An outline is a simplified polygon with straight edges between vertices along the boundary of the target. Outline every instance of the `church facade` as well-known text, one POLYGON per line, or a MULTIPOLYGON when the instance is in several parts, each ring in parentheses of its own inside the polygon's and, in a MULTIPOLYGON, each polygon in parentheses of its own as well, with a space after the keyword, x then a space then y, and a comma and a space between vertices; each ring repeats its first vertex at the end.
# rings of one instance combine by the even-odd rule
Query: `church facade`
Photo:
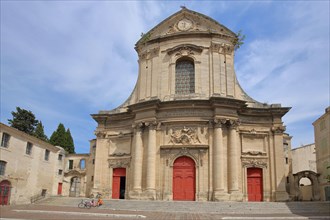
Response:
POLYGON ((106 198, 121 199, 154 200, 227 201, 285 201, 289 199, 286 189, 285 161, 283 148, 285 127, 281 118, 291 109, 277 104, 266 104, 258 102, 247 95, 238 83, 234 68, 234 54, 238 41, 237 35, 221 24, 209 17, 194 11, 184 8, 163 21, 148 32, 137 42, 135 48, 139 57, 139 70, 137 83, 130 97, 118 108, 93 114, 93 118, 98 124, 96 129, 95 166, 91 193, 101 192, 106 198))

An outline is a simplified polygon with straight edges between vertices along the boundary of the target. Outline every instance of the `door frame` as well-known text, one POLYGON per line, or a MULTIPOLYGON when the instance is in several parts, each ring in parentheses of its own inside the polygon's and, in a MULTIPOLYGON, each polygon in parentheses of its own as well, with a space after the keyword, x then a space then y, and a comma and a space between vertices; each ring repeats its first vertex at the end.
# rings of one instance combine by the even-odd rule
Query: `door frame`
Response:
POLYGON ((261 202, 264 201, 264 188, 265 190, 264 181, 265 183, 264 176, 264 169, 260 167, 247 167, 246 170, 246 196, 247 201, 252 202, 261 202), (255 178, 260 178, 261 182, 260 187, 261 185, 261 190, 260 195, 261 193, 261 199, 260 201, 258 200, 250 201, 249 198, 249 185, 248 180, 249 178, 248 171, 253 169, 258 169, 260 172, 260 176, 252 177, 255 178))
POLYGON ((11 188, 12 188, 11 183, 9 180, 2 180, 0 183, 0 187, 1 191, 0 196, 1 197, 0 200, 0 205, 8 205, 10 204, 11 188), (6 193, 6 195, 3 195, 3 188, 7 190, 6 193))
POLYGON ((125 177, 125 193, 123 194, 126 194, 127 187, 126 186, 126 181, 127 183, 126 176, 127 178, 126 174, 127 170, 125 167, 115 167, 117 168, 113 168, 112 181, 112 192, 111 197, 112 199, 120 199, 121 195, 121 181, 122 177, 125 177), (118 190, 118 187, 116 186, 115 185, 117 181, 115 181, 115 177, 117 179, 119 179, 118 184, 119 186, 119 191, 114 191, 117 190, 118 190), (117 198, 117 194, 118 194, 118 198, 117 198))
POLYGON ((173 160, 172 178, 172 200, 175 201, 196 201, 196 193, 197 189, 196 188, 197 184, 196 177, 197 179, 196 165, 196 161, 192 158, 186 155, 183 155, 178 157, 173 160), (175 200, 174 197, 175 197, 174 192, 174 186, 175 188, 174 180, 175 166, 175 162, 181 158, 188 158, 189 160, 193 162, 193 174, 194 172, 193 181, 193 200, 175 200))

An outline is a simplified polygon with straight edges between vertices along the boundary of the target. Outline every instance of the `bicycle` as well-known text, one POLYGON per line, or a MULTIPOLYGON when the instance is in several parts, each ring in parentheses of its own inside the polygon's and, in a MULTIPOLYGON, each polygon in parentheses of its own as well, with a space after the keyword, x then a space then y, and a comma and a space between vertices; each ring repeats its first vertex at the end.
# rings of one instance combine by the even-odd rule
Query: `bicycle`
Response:
POLYGON ((78 205, 79 208, 86 208, 90 209, 91 207, 91 202, 90 201, 86 201, 82 200, 78 205))

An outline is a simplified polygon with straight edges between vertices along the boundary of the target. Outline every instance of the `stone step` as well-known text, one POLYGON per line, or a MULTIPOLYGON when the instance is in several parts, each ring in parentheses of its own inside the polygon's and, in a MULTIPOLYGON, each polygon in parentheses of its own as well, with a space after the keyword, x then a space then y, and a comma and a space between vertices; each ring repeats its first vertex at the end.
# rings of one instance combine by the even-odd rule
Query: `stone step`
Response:
MULTIPOLYGON (((155 201, 133 200, 104 200, 104 204, 101 208, 105 209, 120 210, 152 211, 171 212, 181 212, 194 213, 192 212, 205 213, 242 214, 297 214, 302 213, 306 214, 311 213, 318 213, 330 216, 330 202, 208 202, 164 201, 155 201)), ((72 206, 75 207, 82 199, 87 200, 91 200, 87 198, 59 197, 50 197, 42 201, 37 204, 48 205, 72 206)))

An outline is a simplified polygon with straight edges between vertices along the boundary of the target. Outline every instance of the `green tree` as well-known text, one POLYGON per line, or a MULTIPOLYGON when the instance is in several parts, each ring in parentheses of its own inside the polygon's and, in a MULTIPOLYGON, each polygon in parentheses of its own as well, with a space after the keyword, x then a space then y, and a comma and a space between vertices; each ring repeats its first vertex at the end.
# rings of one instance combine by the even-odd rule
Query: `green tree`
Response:
POLYGON ((234 43, 234 49, 236 50, 240 48, 244 43, 245 37, 246 37, 243 33, 242 35, 242 30, 239 30, 237 34, 236 33, 237 38, 236 39, 233 43, 234 43))
POLYGON ((73 139, 71 135, 70 129, 67 129, 66 134, 66 142, 67 146, 66 146, 68 150, 66 150, 70 153, 75 153, 74 144, 74 143, 73 139))
POLYGON ((36 127, 34 134, 34 136, 42 140, 47 142, 49 141, 47 136, 45 135, 44 130, 44 126, 43 126, 41 121, 40 120, 36 127))
POLYGON ((60 123, 56 131, 54 131, 50 138, 50 143, 53 145, 62 147, 63 149, 69 153, 75 153, 73 138, 72 139, 71 133, 69 129, 68 128, 66 132, 64 125, 61 123, 60 123))
POLYGON ((64 125, 61 122, 58 126, 57 130, 53 132, 50 138, 50 142, 52 145, 59 146, 65 149, 66 143, 66 133, 64 125))
POLYGON ((23 109, 19 108, 21 107, 16 107, 16 112, 11 112, 13 119, 8 119, 8 121, 11 126, 12 127, 31 135, 33 135, 37 124, 38 124, 38 120, 36 120, 35 115, 30 111, 23 109))

